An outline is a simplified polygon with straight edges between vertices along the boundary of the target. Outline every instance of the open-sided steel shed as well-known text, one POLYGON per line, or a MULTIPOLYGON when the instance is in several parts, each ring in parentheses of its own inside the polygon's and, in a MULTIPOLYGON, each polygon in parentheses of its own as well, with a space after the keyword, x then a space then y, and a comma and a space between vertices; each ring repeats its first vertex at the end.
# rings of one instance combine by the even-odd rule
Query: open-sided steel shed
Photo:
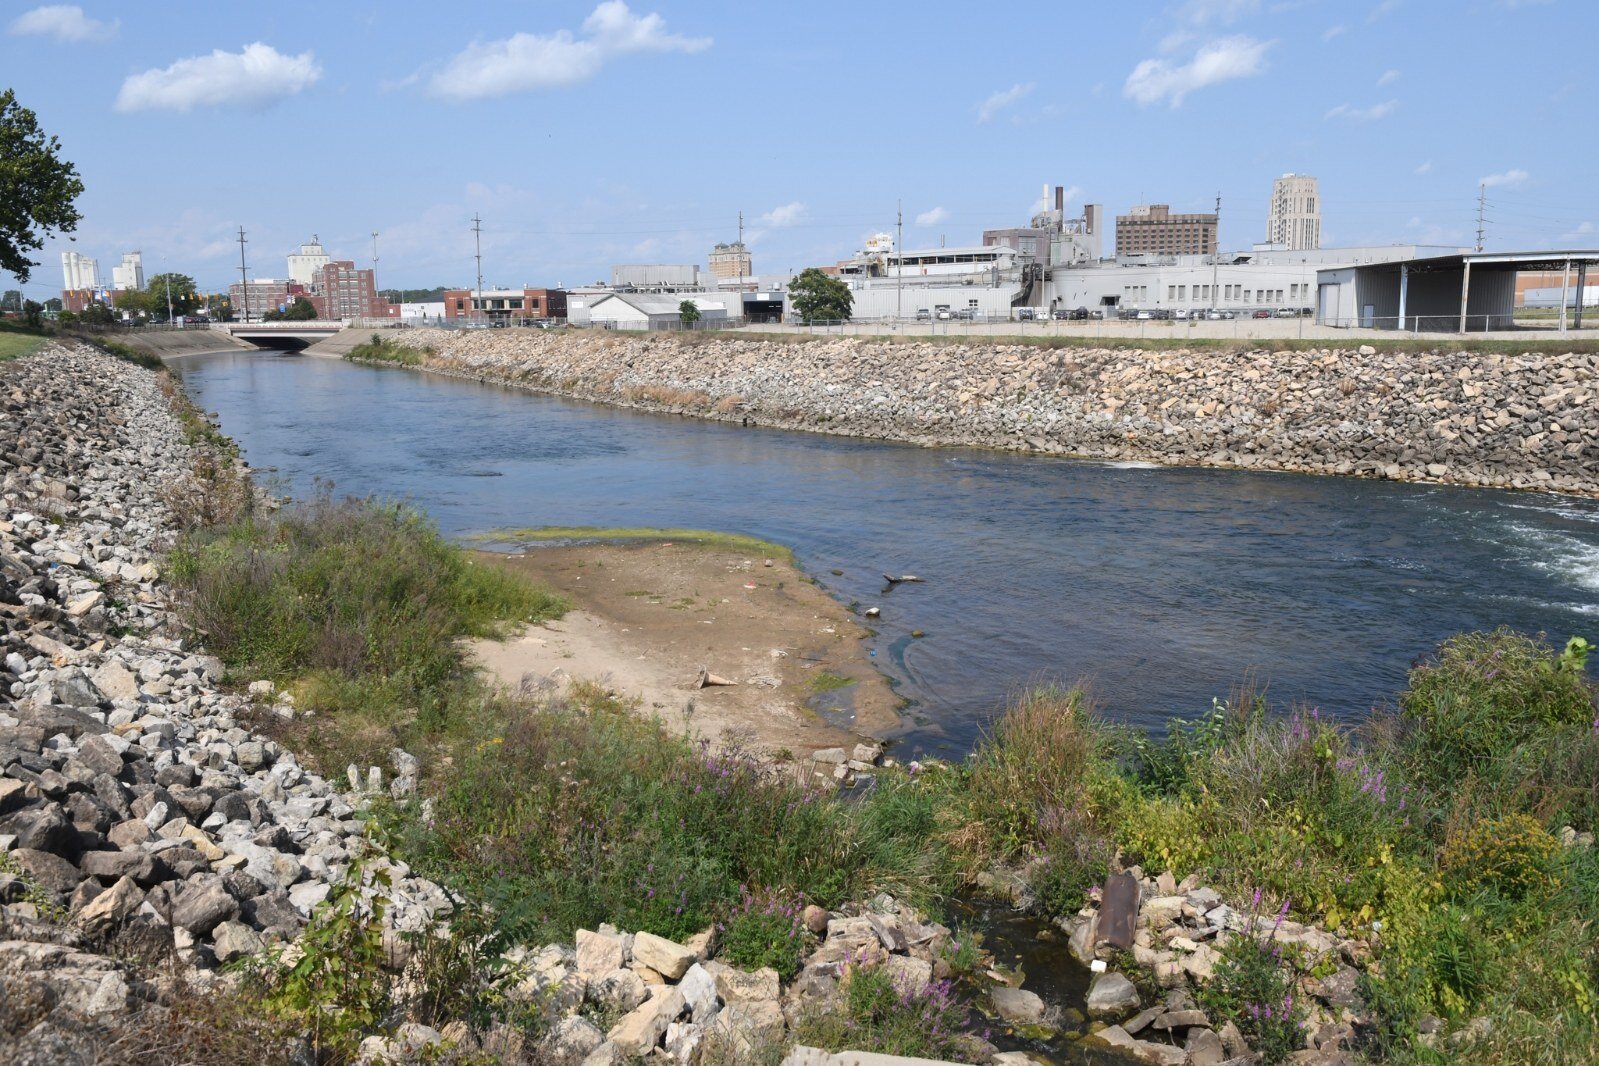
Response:
MULTIPOLYGON (((1318 270, 1317 321, 1326 325, 1429 332, 1460 332, 1512 329, 1517 275, 1522 270, 1564 272, 1568 291, 1583 292, 1589 268, 1599 264, 1599 249, 1496 253, 1474 252, 1318 270)), ((1575 308, 1575 327, 1581 327, 1582 310, 1580 297, 1575 308)), ((1567 326, 1567 300, 1562 298, 1561 329, 1567 326)))

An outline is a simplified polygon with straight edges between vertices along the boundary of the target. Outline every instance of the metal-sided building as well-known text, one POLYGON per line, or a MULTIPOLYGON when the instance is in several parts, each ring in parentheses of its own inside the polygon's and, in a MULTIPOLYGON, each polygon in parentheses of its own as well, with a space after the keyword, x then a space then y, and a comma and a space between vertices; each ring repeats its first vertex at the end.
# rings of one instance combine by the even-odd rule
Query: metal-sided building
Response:
MULTIPOLYGON (((1323 325, 1431 332, 1459 332, 1512 329, 1517 275, 1521 271, 1555 271, 1570 279, 1573 291, 1582 293, 1590 268, 1599 265, 1599 249, 1497 253, 1469 252, 1406 258, 1390 262, 1334 267, 1318 271, 1316 320, 1323 325)), ((1579 300, 1575 319, 1580 327, 1582 309, 1579 300)))

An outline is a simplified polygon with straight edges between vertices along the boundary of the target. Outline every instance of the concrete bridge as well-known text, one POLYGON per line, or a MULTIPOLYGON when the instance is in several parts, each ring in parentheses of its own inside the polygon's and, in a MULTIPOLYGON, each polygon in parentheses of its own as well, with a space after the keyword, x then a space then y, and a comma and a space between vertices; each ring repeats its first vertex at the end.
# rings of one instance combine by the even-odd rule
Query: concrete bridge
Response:
POLYGON ((310 320, 305 321, 243 322, 226 322, 212 323, 210 327, 213 331, 226 333, 239 340, 259 347, 286 350, 299 350, 336 335, 344 329, 344 323, 336 320, 310 320))

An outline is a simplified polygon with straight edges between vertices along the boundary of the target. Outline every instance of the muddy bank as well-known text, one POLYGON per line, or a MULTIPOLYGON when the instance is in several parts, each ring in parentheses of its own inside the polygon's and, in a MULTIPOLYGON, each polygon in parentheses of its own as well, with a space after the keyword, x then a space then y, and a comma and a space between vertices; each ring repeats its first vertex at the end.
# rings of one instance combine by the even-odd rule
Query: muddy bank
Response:
POLYGON ((861 639, 867 634, 848 613, 788 560, 718 546, 656 539, 634 543, 531 546, 516 554, 478 553, 479 560, 517 571, 564 594, 575 607, 561 620, 525 630, 504 642, 475 642, 472 654, 503 684, 563 687, 575 681, 596 681, 638 702, 641 712, 658 716, 668 728, 717 742, 741 739, 773 752, 785 750, 802 757, 814 749, 849 748, 861 738, 881 738, 898 726, 897 697, 871 663, 861 639), (696 687, 700 669, 737 684, 696 687))
POLYGON ((396 330, 384 336, 427 352, 422 369, 614 405, 750 424, 937 445, 977 446, 1118 460, 1292 471, 1599 495, 1599 356, 1583 353, 1378 352, 1368 346, 1290 351, 1150 351, 1086 347, 1046 349, 1024 345, 897 343, 867 338, 793 340, 529 330, 396 330))

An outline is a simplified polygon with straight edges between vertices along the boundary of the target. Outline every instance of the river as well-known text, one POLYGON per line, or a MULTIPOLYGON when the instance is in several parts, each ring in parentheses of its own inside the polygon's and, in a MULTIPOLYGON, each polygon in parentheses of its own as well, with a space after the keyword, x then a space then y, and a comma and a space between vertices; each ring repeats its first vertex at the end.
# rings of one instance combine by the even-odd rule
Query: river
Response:
POLYGON ((1351 721, 1399 691, 1410 663, 1452 632, 1506 625, 1562 642, 1573 633, 1599 638, 1599 500, 1348 479, 1079 461, 955 449, 935 450, 622 411, 412 372, 272 353, 231 352, 179 357, 171 363, 198 405, 214 413, 258 472, 274 467, 280 491, 306 496, 320 478, 344 493, 402 499, 424 510, 450 536, 541 525, 692 527, 744 532, 791 546, 804 568, 841 600, 883 609, 870 647, 908 704, 900 747, 905 754, 962 755, 1010 695, 1036 682, 1089 680, 1099 706, 1112 719, 1158 729, 1169 717, 1199 715, 1248 673, 1267 683, 1274 701, 1298 701, 1351 721), (885 591, 882 573, 916 573, 927 580, 885 591))

